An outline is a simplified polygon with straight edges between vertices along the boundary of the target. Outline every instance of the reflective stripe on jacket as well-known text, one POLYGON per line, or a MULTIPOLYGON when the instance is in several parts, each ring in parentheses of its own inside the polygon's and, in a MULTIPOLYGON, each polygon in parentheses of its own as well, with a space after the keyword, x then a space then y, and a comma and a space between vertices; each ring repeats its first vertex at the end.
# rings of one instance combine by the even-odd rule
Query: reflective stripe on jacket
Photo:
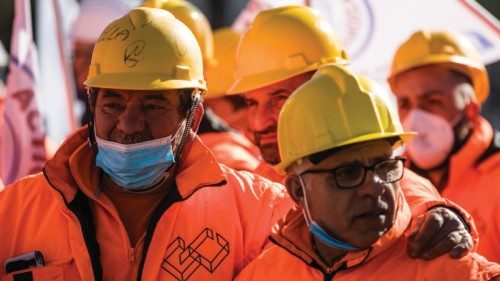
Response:
POLYGON ((235 281, 285 280, 289 281, 300 280, 337 280, 341 281, 400 280, 425 280, 429 281, 462 280, 488 280, 495 276, 500 274, 500 266, 487 260, 475 253, 471 253, 460 259, 454 260, 446 254, 431 261, 410 258, 407 253, 407 248, 410 220, 410 211, 404 199, 400 194, 398 205, 396 219, 392 227, 375 243, 368 249, 356 252, 349 252, 339 260, 331 267, 326 266, 314 250, 311 240, 311 236, 301 210, 297 209, 292 210, 271 236, 272 242, 262 253, 241 272, 235 281))
POLYGON ((10 258, 34 251, 41 251, 45 260, 45 266, 35 267, 5 275, 4 267, 0 267, 0 280, 13 280, 15 274, 31 274, 35 280, 190 280, 231 280, 241 268, 259 254, 269 234, 271 226, 293 206, 282 186, 247 172, 238 172, 219 164, 196 136, 185 146, 176 178, 176 186, 168 197, 161 202, 153 214, 150 224, 138 250, 130 248, 124 226, 107 195, 98 189, 101 170, 96 168, 93 153, 87 142, 87 128, 78 131, 63 144, 52 160, 48 161, 42 173, 24 178, 0 191, 0 265, 10 258))

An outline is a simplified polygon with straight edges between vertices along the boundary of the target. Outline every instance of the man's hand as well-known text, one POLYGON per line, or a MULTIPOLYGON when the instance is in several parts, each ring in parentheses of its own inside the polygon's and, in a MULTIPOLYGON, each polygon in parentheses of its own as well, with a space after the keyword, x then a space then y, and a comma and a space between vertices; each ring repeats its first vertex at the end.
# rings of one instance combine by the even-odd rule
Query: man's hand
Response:
POLYGON ((452 258, 459 258, 467 254, 473 245, 472 237, 462 221, 455 212, 445 207, 437 207, 428 211, 417 219, 417 222, 411 231, 408 248, 409 254, 412 258, 421 258, 425 260, 431 260, 448 252, 452 258))

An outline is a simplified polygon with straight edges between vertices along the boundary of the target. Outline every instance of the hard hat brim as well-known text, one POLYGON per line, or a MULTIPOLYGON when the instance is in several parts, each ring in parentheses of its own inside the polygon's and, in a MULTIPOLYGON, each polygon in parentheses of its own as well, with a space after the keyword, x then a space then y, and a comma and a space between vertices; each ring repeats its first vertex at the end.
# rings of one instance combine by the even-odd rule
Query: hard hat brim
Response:
MULTIPOLYGON (((326 147, 322 149, 318 149, 317 151, 312 151, 309 155, 316 153, 334 148, 338 148, 349 145, 363 142, 375 140, 386 139, 397 137, 401 139, 392 146, 393 150, 399 147, 405 142, 417 135, 417 132, 391 133, 382 133, 376 132, 378 133, 372 133, 352 138, 344 142, 339 143, 333 147, 326 147)), ((298 157, 292 161, 285 162, 281 162, 274 166, 276 170, 281 173, 285 173, 288 168, 298 160, 304 157, 307 157, 308 155, 298 156, 298 157)))
POLYGON ((171 79, 162 79, 163 74, 149 74, 127 73, 114 73, 112 74, 100 74, 91 78, 88 78, 84 83, 87 87, 114 89, 133 90, 159 90, 178 89, 195 88, 205 90, 207 89, 205 83, 198 81, 194 81, 171 79))

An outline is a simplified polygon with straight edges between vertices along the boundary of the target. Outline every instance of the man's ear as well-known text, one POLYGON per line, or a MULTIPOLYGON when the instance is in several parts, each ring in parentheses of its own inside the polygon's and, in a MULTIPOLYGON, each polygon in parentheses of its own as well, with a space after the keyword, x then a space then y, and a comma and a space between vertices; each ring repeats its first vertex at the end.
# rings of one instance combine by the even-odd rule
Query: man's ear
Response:
POLYGON ((301 180, 298 175, 291 175, 287 177, 286 176, 285 183, 286 188, 288 192, 288 193, 294 202, 301 207, 304 208, 304 195, 302 187, 300 181, 301 180))

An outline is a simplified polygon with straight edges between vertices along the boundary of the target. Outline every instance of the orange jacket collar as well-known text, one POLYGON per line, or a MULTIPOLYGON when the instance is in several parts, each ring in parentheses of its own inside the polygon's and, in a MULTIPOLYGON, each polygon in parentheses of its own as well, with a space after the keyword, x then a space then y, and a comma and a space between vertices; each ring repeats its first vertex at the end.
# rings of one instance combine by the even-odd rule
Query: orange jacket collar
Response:
POLYGON ((462 176, 466 175, 468 170, 475 168, 477 160, 489 147, 494 136, 494 132, 492 127, 486 119, 479 117, 474 123, 473 131, 466 143, 460 150, 451 157, 450 162, 448 183, 447 186, 453 186, 463 181, 462 176))
POLYGON ((311 240, 311 234, 309 231, 302 212, 301 208, 296 208, 289 212, 285 219, 273 230, 271 237, 276 243, 294 255, 298 257, 308 264, 310 264, 314 261, 322 268, 324 272, 329 272, 337 270, 340 266, 344 265, 348 268, 361 264, 373 258, 393 245, 399 240, 410 224, 411 214, 409 207, 404 198, 401 191, 398 196, 398 205, 396 213, 396 219, 393 225, 378 241, 373 244, 371 248, 356 252, 348 252, 344 257, 329 268, 323 263, 321 259, 314 251, 311 240))
MULTIPOLYGON (((63 143, 51 160, 47 161, 44 167, 44 172, 51 185, 61 192, 68 203, 73 200, 78 187, 89 197, 95 198, 98 188, 100 178, 102 171, 95 166, 95 159, 94 154, 87 141, 88 135, 88 128, 85 126, 74 133, 63 143)), ((197 136, 193 134, 191 142, 185 144, 184 150, 178 165, 176 180, 177 187, 182 198, 188 197, 198 189, 205 186, 219 185, 225 183, 225 178, 217 162, 210 152, 203 144, 197 136)))

